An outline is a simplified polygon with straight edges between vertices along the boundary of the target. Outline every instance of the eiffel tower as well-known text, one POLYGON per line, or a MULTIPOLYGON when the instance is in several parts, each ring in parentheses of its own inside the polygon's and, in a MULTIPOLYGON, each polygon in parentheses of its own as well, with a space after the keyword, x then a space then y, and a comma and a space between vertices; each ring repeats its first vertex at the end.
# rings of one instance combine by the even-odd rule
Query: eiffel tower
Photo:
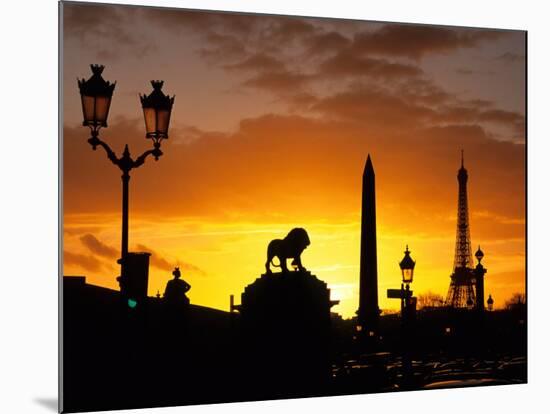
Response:
POLYGON ((451 277, 451 281, 446 300, 446 306, 457 308, 473 307, 476 301, 474 290, 475 282, 475 276, 473 270, 473 263, 470 236, 468 207, 467 194, 467 185, 468 175, 467 171, 464 167, 464 159, 462 150, 461 163, 461 167, 458 171, 457 175, 459 186, 457 226, 455 251, 453 271, 451 277))

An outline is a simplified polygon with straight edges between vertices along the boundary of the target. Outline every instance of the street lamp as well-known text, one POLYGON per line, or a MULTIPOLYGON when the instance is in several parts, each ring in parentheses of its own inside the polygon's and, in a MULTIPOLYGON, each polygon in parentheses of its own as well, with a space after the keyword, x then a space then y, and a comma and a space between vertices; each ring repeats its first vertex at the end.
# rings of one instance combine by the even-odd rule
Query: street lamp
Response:
MULTIPOLYGON (((153 140, 154 149, 159 149, 161 141, 168 138, 168 130, 171 112, 174 101, 174 97, 170 97, 164 94, 161 90, 164 82, 156 80, 151 82, 153 89, 150 95, 140 95, 146 127, 146 138, 153 140)), ((159 157, 155 156, 156 160, 159 157)))
POLYGON ((416 262, 410 257, 410 252, 407 245, 404 253, 405 255, 399 264, 401 271, 402 276, 401 293, 401 311, 407 313, 408 309, 408 305, 410 304, 412 292, 410 290, 410 284, 413 282, 414 270, 416 262))
POLYGON ((491 295, 489 293, 489 296, 487 300, 487 307, 489 311, 492 311, 493 309, 494 301, 491 295))
POLYGON ((410 256, 410 252, 407 245, 404 253, 405 255, 401 262, 399 264, 402 274, 402 282, 408 286, 413 280, 413 278, 415 263, 410 256))
POLYGON ((107 119, 111 101, 116 82, 112 83, 104 80, 101 75, 104 69, 103 65, 92 64, 91 69, 93 74, 87 81, 83 79, 77 81, 80 90, 83 115, 83 126, 89 126, 92 130, 92 136, 97 136, 98 132, 101 127, 107 127, 107 119))
POLYGON ((119 158, 106 143, 99 138, 99 130, 103 127, 107 127, 107 119, 116 82, 112 83, 103 79, 102 74, 105 66, 91 64, 92 75, 88 80, 78 79, 78 84, 81 96, 83 115, 83 126, 88 126, 91 131, 91 138, 87 140, 95 151, 98 145, 104 149, 109 160, 122 171, 122 223, 121 256, 119 262, 122 266, 121 279, 125 280, 125 263, 128 256, 128 207, 130 171, 143 165, 147 157, 151 154, 157 160, 163 154, 160 149, 161 141, 168 138, 168 131, 171 112, 175 97, 167 97, 161 90, 164 81, 151 81, 153 89, 150 95, 140 95, 146 126, 146 138, 153 140, 153 149, 148 150, 135 159, 131 158, 128 145, 125 146, 122 156, 119 158))
POLYGON ((484 256, 484 254, 480 247, 481 246, 478 246, 478 250, 476 251, 475 256, 478 261, 478 263, 479 265, 484 256))

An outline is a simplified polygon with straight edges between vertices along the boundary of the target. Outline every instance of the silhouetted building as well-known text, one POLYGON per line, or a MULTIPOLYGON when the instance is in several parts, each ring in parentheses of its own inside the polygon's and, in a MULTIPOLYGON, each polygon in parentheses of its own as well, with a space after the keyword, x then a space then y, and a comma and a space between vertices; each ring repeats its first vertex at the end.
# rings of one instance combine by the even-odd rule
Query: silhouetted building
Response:
POLYGON ((369 153, 364 170, 363 177, 362 200, 361 231, 360 272, 359 310, 357 311, 359 328, 363 335, 368 335, 377 331, 380 311, 378 305, 377 262, 376 229, 375 175, 372 162, 369 153))

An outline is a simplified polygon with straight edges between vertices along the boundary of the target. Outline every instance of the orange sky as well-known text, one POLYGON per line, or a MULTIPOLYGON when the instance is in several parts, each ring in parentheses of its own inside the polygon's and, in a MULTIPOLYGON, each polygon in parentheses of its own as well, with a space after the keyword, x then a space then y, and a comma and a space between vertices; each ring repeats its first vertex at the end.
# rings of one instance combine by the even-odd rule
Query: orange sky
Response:
POLYGON ((372 23, 366 22, 208 13, 133 7, 64 4, 64 108, 64 274, 86 274, 88 282, 115 288, 120 244, 120 174, 100 150, 93 152, 86 141, 90 133, 81 126, 81 109, 76 77, 90 77, 89 63, 105 64, 104 78, 117 82, 107 129, 100 136, 119 152, 127 142, 134 156, 148 148, 137 92, 150 92, 149 79, 165 79, 164 92, 176 95, 169 140, 163 143, 164 156, 132 172, 130 192, 130 249, 153 252, 150 274, 150 295, 162 291, 177 263, 191 286, 191 302, 227 310, 230 294, 237 295, 263 271, 267 242, 284 236, 294 226, 306 227, 312 243, 303 255, 303 264, 332 288, 332 296, 342 301, 334 310, 349 318, 357 310, 361 181, 366 155, 371 154, 376 172, 380 307, 393 309, 398 304, 385 298, 385 289, 400 286, 399 264, 406 243, 417 263, 413 290, 418 294, 429 290, 446 296, 453 260, 457 199, 456 175, 463 147, 468 177, 472 246, 482 245, 487 269, 486 290, 500 307, 515 292, 525 292, 525 36, 523 32, 372 23))

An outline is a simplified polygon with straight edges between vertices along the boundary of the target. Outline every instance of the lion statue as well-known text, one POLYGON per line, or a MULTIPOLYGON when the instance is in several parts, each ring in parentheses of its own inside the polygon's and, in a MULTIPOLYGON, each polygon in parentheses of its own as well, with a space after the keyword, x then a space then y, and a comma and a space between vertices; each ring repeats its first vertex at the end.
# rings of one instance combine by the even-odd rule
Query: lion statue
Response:
POLYGON ((302 266, 301 259, 301 254, 303 251, 310 243, 308 235, 305 229, 301 228, 293 228, 284 239, 275 239, 270 242, 267 249, 267 260, 265 265, 267 274, 271 273, 270 266, 280 267, 283 272, 289 272, 285 261, 289 258, 293 258, 291 265, 301 271, 307 270, 302 266), (272 262, 274 257, 278 258, 280 264, 276 265, 272 262))

